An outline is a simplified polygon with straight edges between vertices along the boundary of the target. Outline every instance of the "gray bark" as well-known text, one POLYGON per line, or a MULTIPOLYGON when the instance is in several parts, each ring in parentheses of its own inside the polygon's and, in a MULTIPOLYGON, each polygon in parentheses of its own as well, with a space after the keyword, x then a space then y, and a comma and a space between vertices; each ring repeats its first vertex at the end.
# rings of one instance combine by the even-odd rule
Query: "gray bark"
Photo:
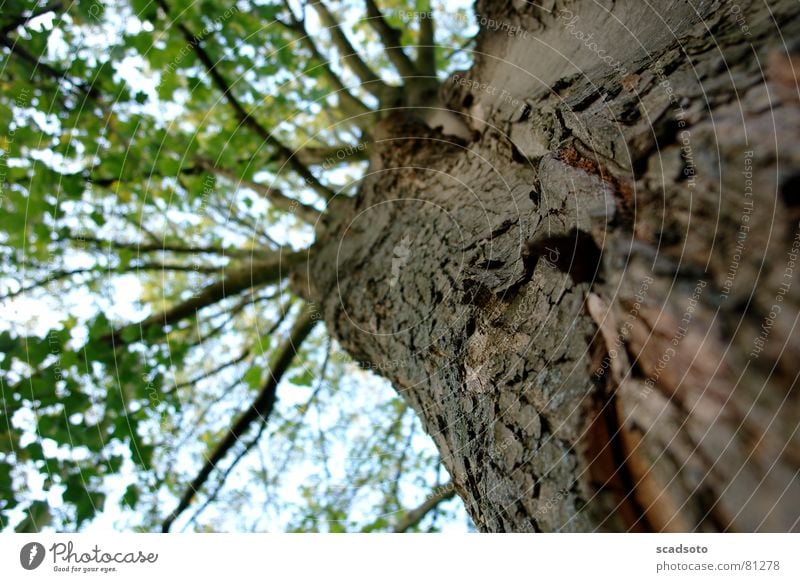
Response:
POLYGON ((794 281, 793 251, 800 242, 798 199, 800 96, 796 82, 800 21, 796 2, 703 2, 629 0, 577 2, 550 1, 539 3, 488 1, 477 4, 482 27, 473 69, 449 80, 442 91, 448 107, 462 115, 475 136, 470 143, 445 135, 409 113, 390 115, 376 129, 370 168, 355 201, 335 200, 336 212, 325 213, 309 271, 294 273, 294 288, 317 304, 329 329, 351 355, 387 377, 423 420, 475 524, 484 531, 797 531, 800 510, 797 366, 800 282, 794 281))

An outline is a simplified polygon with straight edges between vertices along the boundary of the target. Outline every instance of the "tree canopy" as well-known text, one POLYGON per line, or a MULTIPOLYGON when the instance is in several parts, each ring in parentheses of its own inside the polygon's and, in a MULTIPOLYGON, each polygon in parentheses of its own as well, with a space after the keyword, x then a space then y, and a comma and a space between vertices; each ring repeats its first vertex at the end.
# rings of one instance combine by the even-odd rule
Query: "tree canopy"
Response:
POLYGON ((394 107, 419 106, 451 72, 469 65, 469 46, 475 31, 471 6, 400 0, 343 2, 151 0, 50 2, 7 0, 0 10, 0 151, 0 251, 3 257, 0 284, 0 528, 24 531, 81 529, 93 524, 145 530, 382 531, 466 527, 466 518, 434 450, 411 409, 362 363, 351 360, 325 333, 317 308, 292 293, 286 275, 307 260, 324 215, 335 210, 337 198, 353 195, 364 172, 376 122, 394 107))

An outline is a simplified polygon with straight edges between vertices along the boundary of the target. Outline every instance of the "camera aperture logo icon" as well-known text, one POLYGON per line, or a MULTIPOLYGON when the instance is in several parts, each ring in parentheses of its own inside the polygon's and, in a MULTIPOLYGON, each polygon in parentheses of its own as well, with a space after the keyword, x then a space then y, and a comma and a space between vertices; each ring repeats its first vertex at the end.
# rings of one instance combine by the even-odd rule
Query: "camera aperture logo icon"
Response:
POLYGON ((27 570, 33 570, 40 566, 45 557, 45 549, 43 545, 37 542, 30 542, 23 546, 20 552, 20 562, 23 568, 27 570))

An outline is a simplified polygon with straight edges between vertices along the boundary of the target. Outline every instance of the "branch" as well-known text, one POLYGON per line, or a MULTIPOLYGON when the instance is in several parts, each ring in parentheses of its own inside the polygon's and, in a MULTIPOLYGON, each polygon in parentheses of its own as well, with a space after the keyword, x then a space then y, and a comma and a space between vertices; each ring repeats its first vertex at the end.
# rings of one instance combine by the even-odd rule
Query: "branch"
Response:
POLYGON ((65 270, 54 272, 42 279, 34 282, 27 286, 20 285, 20 288, 15 291, 10 292, 4 295, 0 296, 0 301, 5 301, 13 298, 56 281, 68 278, 74 275, 82 274, 97 271, 93 268, 79 268, 72 270, 65 270))
MULTIPOLYGON (((148 172, 141 176, 136 175, 129 178, 121 176, 108 177, 98 176, 92 176, 88 171, 82 171, 71 174, 63 174, 66 177, 78 176, 82 178, 93 187, 97 186, 112 189, 119 184, 130 182, 134 180, 144 179, 151 180, 158 177, 163 178, 174 178, 173 174, 168 176, 156 171, 156 168, 150 168, 148 172)), ((202 169, 196 166, 182 166, 178 172, 182 175, 197 175, 201 173, 202 169)))
POLYGON ((215 166, 210 161, 202 160, 199 162, 205 170, 228 179, 241 186, 252 189, 267 198, 275 207, 288 213, 294 214, 303 221, 313 226, 317 223, 322 214, 314 207, 291 198, 285 195, 281 190, 253 181, 243 179, 235 172, 231 170, 215 166))
POLYGON ((224 226, 230 230, 235 231, 248 237, 248 238, 263 237, 270 246, 270 248, 279 248, 281 245, 275 241, 267 233, 260 232, 261 228, 247 218, 241 215, 235 204, 221 204, 217 201, 209 199, 207 205, 218 214, 220 219, 224 219, 224 226))
POLYGON ((178 505, 162 524, 162 532, 168 532, 173 522, 190 504, 196 494, 203 486, 214 469, 257 419, 265 421, 270 416, 276 400, 276 389, 283 375, 289 367, 301 344, 308 336, 318 320, 311 309, 303 309, 292 329, 289 336, 276 351, 272 362, 269 367, 269 377, 256 398, 250 406, 237 420, 215 448, 180 499, 178 505))
POLYGON ((245 348, 240 355, 226 361, 212 369, 184 382, 176 384, 168 393, 194 385, 219 373, 230 367, 240 363, 249 357, 251 352, 251 348, 245 348))
MULTIPOLYGON (((217 266, 193 264, 183 264, 156 262, 146 262, 142 263, 129 264, 122 272, 143 271, 162 271, 185 272, 190 272, 208 274, 218 273, 224 270, 224 266, 217 266)), ((114 269, 107 269, 106 271, 112 273, 117 271, 114 269)))
MULTIPOLYGON (((296 214, 298 218, 309 224, 314 225, 321 214, 312 206, 305 204, 285 195, 281 190, 243 179, 234 170, 216 166, 213 161, 203 158, 198 158, 193 166, 182 167, 179 171, 181 175, 192 176, 198 175, 205 171, 216 175, 226 177, 241 185, 258 191, 262 194, 277 208, 289 213, 296 214)), ((349 146, 341 146, 337 149, 332 148, 303 148, 293 153, 304 165, 314 165, 318 159, 326 159, 320 157, 330 150, 335 153, 349 146)), ((93 177, 84 172, 78 174, 93 186, 111 188, 117 184, 126 181, 118 177, 93 177)), ((277 157, 270 157, 266 163, 279 161, 277 157)), ((359 157, 353 155, 354 159, 363 159, 363 154, 359 157)), ((147 179, 160 174, 153 173, 147 179)))
POLYGON ((317 13, 323 25, 327 28, 344 64, 358 77, 364 89, 379 98, 384 93, 387 86, 382 80, 360 57, 341 28, 340 24, 321 0, 312 0, 311 4, 317 13))
POLYGON ((227 479, 230 474, 238 464, 241 459, 245 457, 260 440, 267 425, 267 421, 268 417, 265 416, 260 423, 259 429, 257 433, 236 456, 218 479, 216 486, 203 503, 192 515, 188 523, 190 524, 196 521, 199 516, 217 497, 224 486, 227 479))
POLYGON ((216 266, 170 264, 159 262, 147 262, 129 265, 123 268, 116 267, 94 267, 55 271, 41 279, 34 282, 27 286, 21 286, 15 291, 0 296, 0 301, 11 299, 54 282, 69 278, 73 276, 87 273, 112 275, 129 273, 136 271, 160 271, 193 272, 210 274, 218 272, 224 267, 216 266))
MULTIPOLYGON (((179 450, 194 436, 196 431, 204 421, 211 410, 218 403, 235 388, 244 382, 248 368, 236 375, 232 382, 227 382, 221 389, 217 386, 218 393, 212 399, 204 405, 202 410, 193 421, 193 426, 185 431, 178 442, 168 445, 175 450, 179 450)), ((188 412, 185 408, 180 414, 178 426, 185 426, 188 412)))
POLYGON ((357 161, 364 161, 368 159, 367 153, 367 149, 363 147, 354 146, 350 144, 338 144, 340 145, 318 147, 312 146, 306 147, 298 151, 299 157, 306 163, 310 165, 322 165, 328 162, 339 163, 357 161), (347 152, 346 159, 340 159, 342 152, 347 152))
POLYGON ((403 51, 400 32, 396 29, 388 24, 374 0, 365 0, 366 8, 369 24, 378 34, 384 47, 388 57, 402 77, 406 78, 418 76, 418 72, 414 64, 403 51))
POLYGON ((207 286, 188 299, 164 311, 152 315, 141 322, 128 325, 111 333, 102 339, 115 345, 128 343, 124 338, 132 330, 138 330, 141 338, 145 336, 145 331, 154 328, 164 328, 196 314, 200 310, 215 304, 227 297, 236 295, 253 287, 276 281, 288 275, 288 270, 297 265, 309 255, 307 250, 290 253, 276 253, 273 261, 254 261, 236 269, 230 269, 221 280, 207 286))
MULTIPOLYGON (((206 405, 195 421, 195 426, 199 426, 203 421, 213 406, 217 403, 229 392, 244 381, 244 378, 247 372, 245 371, 239 374, 235 381, 220 391, 219 395, 206 405)), ((264 335, 269 336, 274 333, 283 322, 287 314, 283 311, 271 325, 269 330, 264 335)), ((195 429, 191 427, 173 448, 180 449, 195 433, 195 429)), ((181 426, 186 415, 185 410, 181 415, 181 426)), ((254 358, 262 355, 266 352, 262 351, 258 354, 253 354, 254 358)), ((252 347, 247 351, 252 352, 252 347)))
POLYGON ((304 19, 297 17, 289 5, 288 0, 284 0, 284 4, 292 20, 291 24, 280 22, 289 30, 295 32, 301 42, 310 51, 312 58, 320 63, 318 66, 334 89, 346 114, 352 116, 357 116, 356 119, 362 121, 361 125, 367 125, 361 115, 373 112, 363 101, 351 93, 345 84, 331 67, 328 59, 324 58, 306 29, 304 19))
MULTIPOLYGON (((397 500, 405 462, 412 444, 415 432, 415 426, 412 422, 403 447, 395 464, 395 470, 391 487, 391 495, 397 500)), ((387 435, 387 440, 390 435, 394 435, 396 430, 398 433, 398 440, 401 435, 399 430, 402 426, 402 422, 408 411, 408 406, 404 404, 401 409, 394 426, 387 435)))
MULTIPOLYGON (((204 333, 198 330, 198 336, 197 340, 191 342, 188 346, 193 347, 198 346, 217 336, 228 327, 237 315, 247 307, 251 307, 263 301, 268 301, 275 298, 275 294, 263 295, 260 297, 255 297, 255 293, 251 291, 247 294, 235 305, 229 309, 212 317, 211 320, 224 315, 224 320, 211 329, 204 333)), ((291 300, 280 307, 279 315, 279 319, 265 335, 270 335, 278 326, 286 316, 291 306, 291 300)))
POLYGON ((455 488, 452 482, 437 488, 420 506, 407 512, 405 516, 397 523, 393 531, 395 533, 404 533, 418 525, 427 514, 434 509, 441 503, 454 497, 455 493, 455 488))
MULTIPOLYGON (((336 194, 321 183, 299 159, 294 153, 252 116, 235 96, 229 83, 217 69, 216 64, 202 45, 203 39, 195 35, 181 22, 173 21, 197 57, 206 69, 213 82, 222 93, 236 114, 242 125, 249 127, 266 143, 275 149, 281 159, 303 178, 305 182, 326 200, 332 199, 336 194)), ((157 3, 167 15, 171 14, 165 0, 156 0, 157 3)))
POLYGON ((477 38, 477 34, 476 36, 470 37, 463 41, 460 46, 454 47, 444 52, 441 58, 445 61, 450 61, 455 55, 466 50, 469 45, 474 43, 477 38))
POLYGON ((0 28, 0 36, 4 36, 13 31, 20 26, 23 26, 33 19, 48 13, 57 11, 62 8, 62 0, 57 0, 32 11, 26 15, 19 15, 13 18, 11 22, 0 28))
MULTIPOLYGON (((326 352, 316 386, 308 399, 299 407, 300 415, 290 423, 295 427, 295 430, 287 429, 289 444, 287 452, 275 473, 279 475, 284 473, 289 463, 296 444, 299 427, 302 423, 311 406, 315 404, 324 385, 331 354, 331 347, 332 345, 331 336, 328 337, 326 352)), ((285 423, 278 430, 290 424, 288 418, 285 423)))
MULTIPOLYGON (((364 148, 359 150, 349 143, 344 142, 340 144, 316 146, 305 146, 295 150, 294 155, 302 162, 307 165, 321 165, 327 161, 332 157, 335 158, 337 153, 343 150, 348 150, 347 160, 334 159, 338 164, 344 161, 361 160, 366 160, 367 156, 364 148), (350 153, 349 149, 355 150, 350 153)), ((291 125, 293 129, 299 133, 304 131, 304 128, 287 120, 287 124, 291 125)), ((270 158, 265 160, 267 163, 276 161, 270 158)), ((359 117, 364 120, 365 116, 362 115, 359 117)), ((373 110, 367 110, 371 113, 375 113, 373 110)), ((307 136, 310 133, 305 132, 307 136)), ((317 138, 316 134, 313 138, 317 138)))
POLYGON ((139 215, 140 219, 138 220, 133 216, 127 212, 123 211, 122 213, 114 213, 117 218, 120 218, 132 225, 136 230, 144 233, 151 240, 155 242, 159 242, 159 238, 150 230, 144 226, 144 217, 143 210, 139 215))
MULTIPOLYGON (((204 172, 226 177, 244 186, 260 192, 266 196, 275 207, 286 212, 297 214, 298 218, 309 224, 315 224, 320 214, 314 207, 300 202, 284 194, 281 190, 241 178, 234 169, 217 166, 215 162, 208 158, 198 157, 193 165, 181 167, 179 175, 196 176, 204 172)), ((321 165, 332 159, 336 164, 346 162, 367 160, 366 147, 359 148, 349 144, 319 147, 311 146, 298 149, 292 155, 305 166, 321 165), (342 151, 349 152, 345 159, 341 159, 336 155, 342 151)), ((64 176, 79 176, 92 185, 112 189, 117 183, 126 183, 126 179, 119 177, 92 176, 85 172, 71 173, 64 176)), ((263 160, 264 164, 283 160, 280 155, 271 155, 263 160)), ((164 178, 174 178, 151 171, 147 179, 157 176, 164 178)), ((240 160, 241 163, 252 163, 246 160, 240 160)), ((357 119, 365 119, 362 115, 357 119)), ((135 175, 136 180, 141 178, 135 175)))
POLYGON ((58 83, 65 81, 72 87, 78 89, 84 96, 93 98, 99 102, 101 97, 100 93, 94 85, 87 85, 81 82, 76 82, 68 78, 65 72, 61 71, 50 65, 43 62, 18 43, 10 39, 4 34, 0 34, 0 45, 7 47, 13 54, 30 64, 33 73, 37 70, 41 70, 58 83))
POLYGON ((125 242, 89 236, 68 235, 67 239, 72 241, 91 244, 97 246, 107 246, 117 249, 137 251, 137 253, 168 252, 179 254, 212 254, 232 258, 249 259, 270 258, 274 257, 274 251, 266 249, 245 249, 203 246, 187 246, 163 243, 151 243, 125 242))
POLYGON ((419 45, 417 48, 417 54, 416 65, 421 75, 436 77, 436 64, 435 51, 436 47, 433 15, 430 0, 423 0, 420 11, 422 14, 420 22, 419 45))

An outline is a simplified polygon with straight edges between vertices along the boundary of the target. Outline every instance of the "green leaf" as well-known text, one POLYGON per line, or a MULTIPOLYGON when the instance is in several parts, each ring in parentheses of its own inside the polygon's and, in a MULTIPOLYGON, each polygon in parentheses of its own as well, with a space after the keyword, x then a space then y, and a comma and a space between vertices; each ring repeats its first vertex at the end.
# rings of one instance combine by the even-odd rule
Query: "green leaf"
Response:
POLYGON ((307 387, 311 386, 315 378, 315 375, 309 367, 307 367, 287 379, 294 385, 307 387))
POLYGON ((14 528, 17 533, 38 533, 52 521, 52 515, 48 504, 44 501, 34 501, 27 509, 27 514, 23 521, 14 528))
POLYGON ((256 389, 260 387, 261 383, 262 374, 262 370, 260 366, 253 366, 248 369, 248 371, 244 374, 243 379, 251 388, 256 389))
POLYGON ((12 465, 4 462, 0 462, 0 491, 4 491, 4 494, 11 491, 12 482, 11 473, 12 469, 12 465))
POLYGON ((70 431, 70 427, 67 420, 63 414, 58 414, 54 415, 39 415, 37 425, 40 436, 51 439, 59 443, 67 444, 71 443, 70 431))
POLYGON ((140 497, 140 489, 134 484, 132 484, 127 487, 125 492, 122 498, 123 505, 133 509, 138 501, 140 497))
POLYGON ((80 526, 84 522, 93 518, 98 511, 102 510, 105 502, 105 494, 87 489, 89 482, 89 477, 86 470, 82 469, 80 474, 73 474, 68 477, 62 497, 63 500, 73 505, 76 511, 76 525, 80 526))

